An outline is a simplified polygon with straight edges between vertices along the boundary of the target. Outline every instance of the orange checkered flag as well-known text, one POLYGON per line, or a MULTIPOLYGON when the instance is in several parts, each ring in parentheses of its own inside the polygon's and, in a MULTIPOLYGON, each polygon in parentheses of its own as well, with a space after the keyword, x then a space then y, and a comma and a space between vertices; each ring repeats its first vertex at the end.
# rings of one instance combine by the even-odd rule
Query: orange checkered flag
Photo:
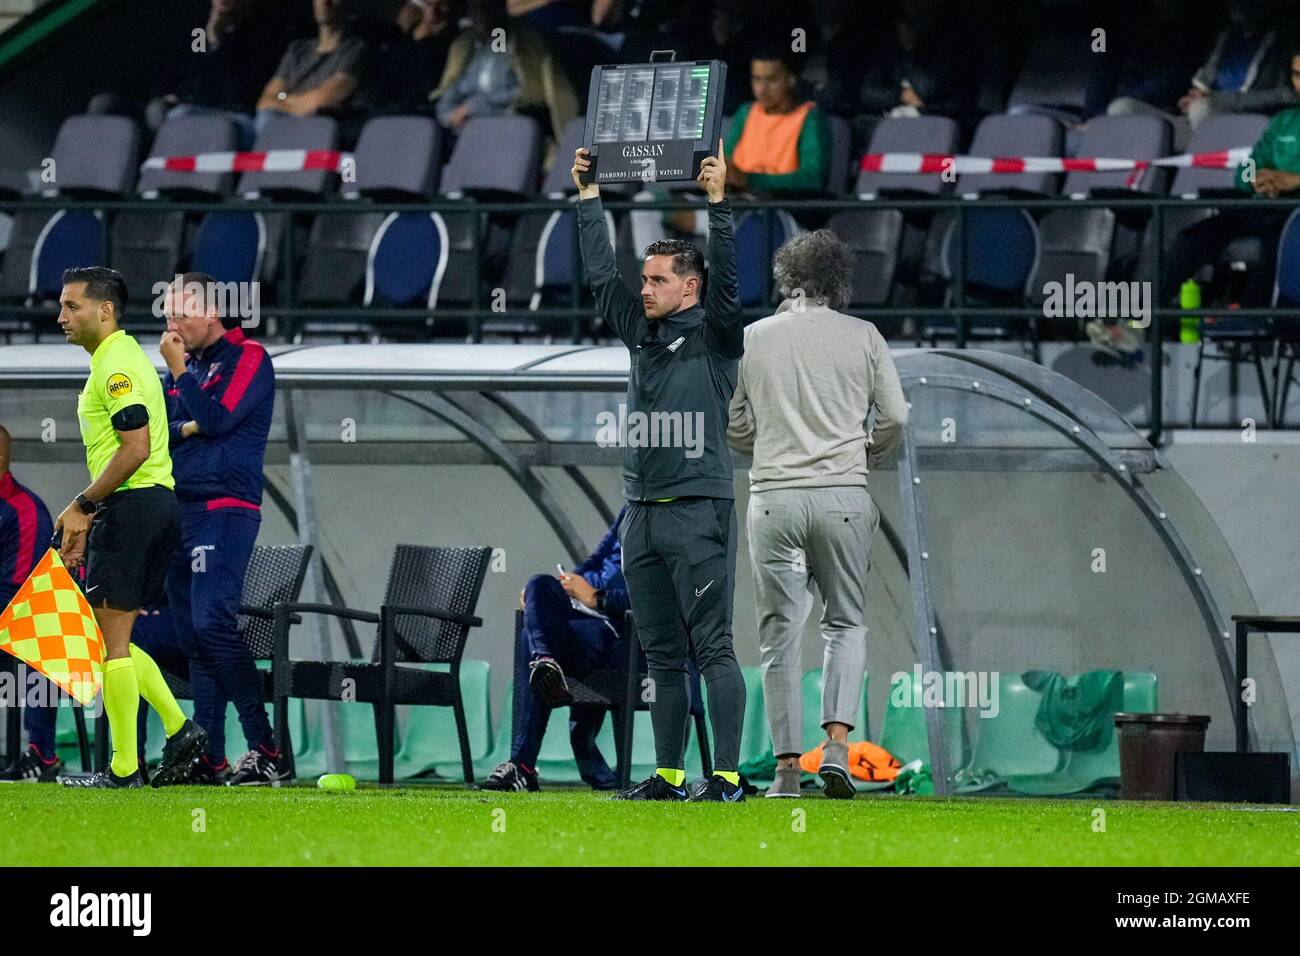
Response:
POLYGON ((38 671, 84 706, 92 704, 102 685, 103 639, 91 607, 54 548, 50 547, 0 616, 0 648, 38 671))

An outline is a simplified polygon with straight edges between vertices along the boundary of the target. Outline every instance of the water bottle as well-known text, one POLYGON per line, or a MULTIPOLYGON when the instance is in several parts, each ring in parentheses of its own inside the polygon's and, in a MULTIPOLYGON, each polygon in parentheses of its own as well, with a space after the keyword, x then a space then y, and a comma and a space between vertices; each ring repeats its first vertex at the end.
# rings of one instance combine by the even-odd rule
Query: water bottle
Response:
MULTIPOLYGON (((1190 278, 1180 285, 1180 308, 1184 310, 1194 310, 1201 308, 1201 291, 1194 279, 1190 278)), ((1200 321, 1198 317, 1185 315, 1180 318, 1180 342, 1184 344, 1198 344, 1200 340, 1200 321)))

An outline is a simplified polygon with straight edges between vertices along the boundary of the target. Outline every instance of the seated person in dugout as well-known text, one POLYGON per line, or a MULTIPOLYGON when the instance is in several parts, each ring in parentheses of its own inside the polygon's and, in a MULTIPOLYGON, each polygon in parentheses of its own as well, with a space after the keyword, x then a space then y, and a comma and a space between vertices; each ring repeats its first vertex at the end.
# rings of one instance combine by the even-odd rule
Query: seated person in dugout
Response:
MULTIPOLYGON (((617 532, 623 514, 621 510, 593 553, 569 573, 560 568, 559 576, 543 574, 532 577, 521 594, 521 607, 525 614, 521 639, 526 642, 529 674, 515 674, 517 710, 510 758, 492 771, 482 789, 539 791, 536 763, 552 708, 572 705, 573 698, 566 679, 566 671, 578 678, 598 667, 618 665, 626 657, 625 616, 631 605, 622 573, 622 557, 617 532)), ((604 710, 579 706, 571 709, 570 740, 582 779, 595 789, 613 789, 617 780, 594 742, 604 718, 604 710)))

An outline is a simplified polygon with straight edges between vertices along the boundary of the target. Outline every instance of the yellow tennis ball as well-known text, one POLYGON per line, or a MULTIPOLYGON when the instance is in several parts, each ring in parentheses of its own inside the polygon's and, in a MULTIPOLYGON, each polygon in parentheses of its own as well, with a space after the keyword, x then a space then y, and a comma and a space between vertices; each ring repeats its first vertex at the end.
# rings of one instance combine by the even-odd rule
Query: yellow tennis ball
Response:
POLYGON ((344 773, 328 773, 321 776, 318 780, 317 785, 319 789, 335 792, 351 791, 356 789, 356 781, 351 775, 344 773))

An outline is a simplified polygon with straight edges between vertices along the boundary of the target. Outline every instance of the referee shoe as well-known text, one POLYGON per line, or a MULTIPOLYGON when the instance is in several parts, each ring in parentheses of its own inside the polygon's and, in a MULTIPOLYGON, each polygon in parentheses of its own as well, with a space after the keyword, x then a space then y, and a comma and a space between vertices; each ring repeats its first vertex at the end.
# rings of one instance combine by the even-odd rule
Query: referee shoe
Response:
POLYGON ((156 788, 187 783, 189 778, 194 759, 202 754, 206 747, 208 736, 206 732, 192 720, 188 718, 179 730, 168 738, 164 746, 160 765, 152 780, 152 786, 156 788))
POLYGON ((627 800, 683 802, 688 799, 688 793, 685 786, 673 786, 659 774, 655 774, 646 780, 616 794, 613 799, 627 800))
POLYGON ((145 786, 144 779, 139 770, 126 777, 119 777, 112 772, 111 768, 106 768, 87 776, 63 778, 61 782, 64 786, 77 788, 100 789, 126 789, 141 788, 145 786))

